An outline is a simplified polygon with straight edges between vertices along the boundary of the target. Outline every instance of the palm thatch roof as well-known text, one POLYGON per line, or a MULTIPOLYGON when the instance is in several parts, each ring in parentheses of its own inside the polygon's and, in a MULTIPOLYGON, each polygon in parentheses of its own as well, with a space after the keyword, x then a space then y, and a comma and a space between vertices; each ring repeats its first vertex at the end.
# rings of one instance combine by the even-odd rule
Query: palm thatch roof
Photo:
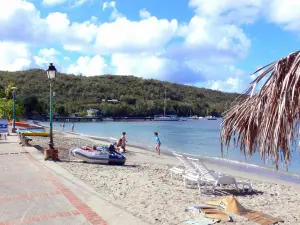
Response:
POLYGON ((258 151, 262 160, 272 159, 277 169, 280 162, 284 162, 287 167, 291 160, 291 152, 297 148, 296 143, 299 133, 300 105, 300 51, 297 51, 280 60, 267 65, 258 70, 253 74, 260 73, 245 92, 247 97, 237 99, 233 107, 225 113, 224 120, 221 125, 221 150, 223 155, 224 145, 228 151, 232 138, 235 147, 240 147, 240 151, 247 155, 251 156, 258 151), (267 79, 258 92, 254 94, 254 89, 263 78, 267 79))

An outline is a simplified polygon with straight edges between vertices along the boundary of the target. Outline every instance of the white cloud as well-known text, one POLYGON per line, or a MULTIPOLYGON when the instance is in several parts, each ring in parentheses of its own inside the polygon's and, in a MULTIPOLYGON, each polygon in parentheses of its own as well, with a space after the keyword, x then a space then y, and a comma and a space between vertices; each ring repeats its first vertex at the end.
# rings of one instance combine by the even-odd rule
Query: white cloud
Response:
POLYGON ((227 0, 209 0, 211 1, 203 0, 189 0, 189 6, 195 9, 196 13, 207 18, 216 18, 221 17, 224 22, 247 23, 251 23, 255 21, 259 17, 261 10, 261 8, 265 6, 266 1, 270 0, 241 0, 237 1, 227 0))
POLYGON ((87 2, 93 0, 43 0, 42 3, 43 4, 49 6, 60 5, 68 2, 71 6, 76 7, 82 5, 87 2))
POLYGON ((35 56, 33 57, 36 65, 38 65, 40 67, 44 67, 50 63, 56 63, 54 64, 59 65, 59 63, 56 57, 56 56, 60 54, 60 52, 52 48, 46 49, 48 48, 42 48, 44 49, 40 49, 38 56, 35 56))
POLYGON ((95 45, 96 49, 101 52, 132 52, 155 51, 162 48, 170 41, 175 34, 177 30, 178 25, 177 20, 173 20, 169 21, 165 19, 160 19, 160 20, 155 17, 151 17, 141 21, 131 21, 126 18, 120 18, 113 22, 109 23, 105 23, 101 25, 98 29, 95 45))
POLYGON ((46 5, 50 5, 51 6, 65 3, 67 0, 43 0, 42 3, 46 5))
POLYGON ((115 1, 107 2, 107 1, 103 3, 103 5, 102 9, 105 10, 107 8, 115 8, 116 6, 116 2, 115 1))
POLYGON ((31 63, 30 56, 30 52, 28 46, 25 44, 19 44, 8 42, 0 42, 0 68, 1 70, 10 71, 16 71, 25 69, 29 67, 31 63))
POLYGON ((300 30, 300 1, 296 0, 285 1, 281 0, 272 0, 271 3, 266 11, 267 16, 270 22, 272 22, 283 26, 285 29, 299 32, 300 30))
POLYGON ((149 19, 147 18, 151 17, 151 15, 149 11, 146 10, 148 9, 143 8, 145 9, 141 9, 139 12, 140 18, 143 19, 149 19))
MULTIPOLYGON (((65 71, 77 74, 94 75, 113 72, 117 74, 131 74, 141 77, 162 79, 184 83, 200 83, 212 88, 224 90, 243 90, 251 78, 244 72, 235 67, 238 62, 245 59, 251 46, 251 40, 244 32, 243 25, 254 22, 263 18, 269 22, 277 24, 288 30, 300 32, 300 20, 299 1, 267 0, 242 0, 238 1, 224 0, 189 0, 189 6, 194 9, 195 14, 187 24, 179 24, 177 20, 159 19, 144 9, 139 11, 140 20, 131 21, 119 12, 115 1, 104 2, 102 6, 103 10, 111 10, 110 18, 114 21, 106 22, 100 21, 95 17, 83 22, 73 22, 65 12, 54 12, 42 17, 40 11, 31 3, 25 0, 10 0, 0 8, 0 36, 5 44, 4 49, 13 48, 10 54, 6 49, 8 57, 0 62, 0 69, 26 68, 31 65, 43 66, 50 61, 56 62, 57 51, 48 46, 58 46, 68 52, 74 51, 83 54, 76 62, 72 62, 67 53, 61 53, 65 63, 72 63, 68 66, 64 65, 65 71), (37 55, 32 58, 28 46, 47 46, 45 49, 41 49, 37 55), (107 62, 101 57, 105 54, 111 57, 111 61, 107 62), (20 47, 20 54, 16 49, 20 47)), ((83 4, 93 0, 43 0, 45 4, 51 5, 68 3, 74 6, 83 4)))
POLYGON ((40 13, 33 4, 22 0, 13 0, 5 4, 0 9, 0 35, 2 40, 7 41, 25 42, 24 43, 43 45, 48 44, 56 44, 72 46, 76 45, 80 51, 87 50, 92 43, 97 32, 97 25, 90 21, 86 21, 81 23, 71 22, 66 14, 57 12, 51 13, 44 19, 40 17, 40 13))
POLYGON ((116 20, 116 19, 124 17, 121 13, 119 13, 116 7, 116 2, 114 1, 110 1, 112 2, 104 2, 102 8, 104 10, 108 8, 112 8, 112 12, 110 16, 111 21, 112 20, 116 20))
POLYGON ((76 63, 77 64, 72 64, 68 66, 66 73, 78 74, 76 75, 81 74, 88 76, 101 75, 107 71, 108 66, 105 61, 100 55, 97 55, 93 57, 92 58, 87 56, 83 57, 84 56, 79 57, 76 63))
POLYGON ((160 58, 152 55, 144 54, 139 54, 135 55, 129 54, 113 54, 111 58, 111 62, 112 66, 116 68, 115 74, 120 75, 137 75, 141 77, 148 78, 152 77, 153 78, 159 78, 162 72, 162 71, 166 69, 167 61, 166 59, 160 58))

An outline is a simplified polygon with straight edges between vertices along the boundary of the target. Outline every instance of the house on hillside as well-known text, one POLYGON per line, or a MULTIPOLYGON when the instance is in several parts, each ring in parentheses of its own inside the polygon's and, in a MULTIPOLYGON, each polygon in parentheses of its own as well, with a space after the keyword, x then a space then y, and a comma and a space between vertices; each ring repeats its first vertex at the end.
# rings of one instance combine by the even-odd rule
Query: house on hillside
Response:
POLYGON ((88 109, 87 112, 87 116, 92 117, 92 116, 96 116, 98 114, 99 110, 95 109, 88 109))
POLYGON ((80 113, 79 112, 77 113, 73 113, 68 116, 72 117, 80 117, 80 113))
POLYGON ((107 99, 102 99, 102 102, 117 103, 120 101, 117 99, 111 99, 105 100, 107 99))

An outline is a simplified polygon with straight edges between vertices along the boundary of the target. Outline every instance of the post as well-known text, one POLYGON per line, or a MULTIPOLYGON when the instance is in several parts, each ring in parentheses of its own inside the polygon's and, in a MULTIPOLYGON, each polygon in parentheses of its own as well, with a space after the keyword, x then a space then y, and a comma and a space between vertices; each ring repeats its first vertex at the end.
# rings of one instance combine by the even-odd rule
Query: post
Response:
POLYGON ((166 115, 166 86, 165 88, 165 92, 164 105, 164 118, 166 115))
POLYGON ((50 149, 54 149, 53 136, 53 116, 52 109, 53 111, 52 98, 52 80, 50 80, 50 138, 49 147, 50 149))
POLYGON ((12 133, 16 133, 16 129, 15 125, 16 119, 16 107, 15 94, 15 90, 13 90, 13 124, 12 133))

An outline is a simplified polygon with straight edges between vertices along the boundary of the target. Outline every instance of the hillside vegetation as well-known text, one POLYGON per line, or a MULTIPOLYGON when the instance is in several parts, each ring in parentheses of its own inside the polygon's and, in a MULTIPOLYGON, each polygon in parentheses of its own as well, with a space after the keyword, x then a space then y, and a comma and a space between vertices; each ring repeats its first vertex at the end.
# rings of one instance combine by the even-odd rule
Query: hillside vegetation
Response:
MULTIPOLYGON (((88 77, 63 74, 58 72, 54 85, 55 96, 54 99, 54 108, 57 113, 61 114, 65 114, 78 112, 85 113, 86 109, 93 108, 99 109, 104 116, 152 116, 156 114, 162 114, 164 105, 164 92, 166 87, 167 93, 167 114, 177 114, 181 116, 198 115, 198 116, 213 115, 219 115, 227 109, 238 94, 228 93, 206 89, 149 79, 144 79, 131 76, 125 76, 105 75, 88 77), (102 99, 118 99, 120 103, 114 103, 102 102, 102 99)), ((49 82, 45 70, 35 69, 25 71, 11 72, 0 71, 0 90, 4 91, 5 87, 11 82, 14 82, 18 88, 16 96, 19 104, 23 104, 27 111, 35 111, 41 113, 49 111, 49 82)))

